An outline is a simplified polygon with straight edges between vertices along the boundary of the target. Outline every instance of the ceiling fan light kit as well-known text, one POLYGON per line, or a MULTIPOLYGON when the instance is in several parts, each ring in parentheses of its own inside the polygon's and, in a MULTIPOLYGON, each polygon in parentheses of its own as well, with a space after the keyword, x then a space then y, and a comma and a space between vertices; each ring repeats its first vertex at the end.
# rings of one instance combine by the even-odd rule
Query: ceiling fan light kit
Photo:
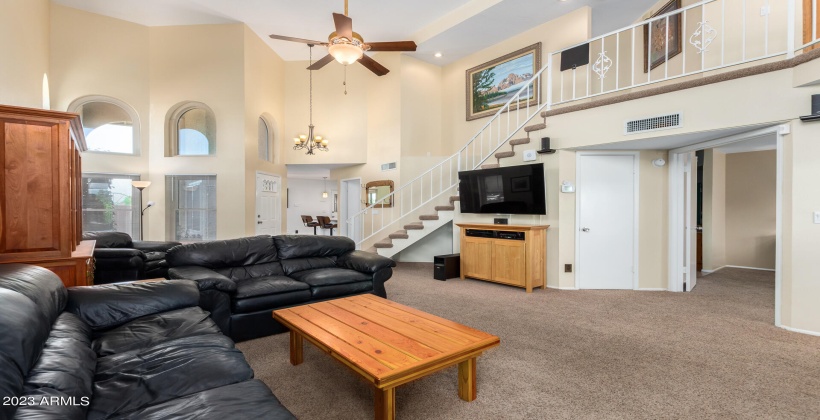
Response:
POLYGON ((381 42, 365 43, 363 37, 352 30, 352 19, 347 16, 348 4, 345 0, 345 14, 332 13, 336 31, 330 34, 326 43, 302 38, 297 38, 279 35, 270 34, 271 39, 276 39, 307 44, 311 46, 319 45, 328 47, 328 55, 309 66, 308 70, 318 70, 334 60, 344 65, 352 64, 357 61, 379 77, 387 74, 389 70, 365 54, 366 51, 379 52, 391 52, 416 51, 417 45, 412 41, 381 42))
MULTIPOLYGON (((307 149, 306 154, 313 155, 315 150, 328 151, 328 140, 318 135, 314 135, 314 126, 312 122, 312 70, 309 70, 309 128, 307 136, 303 134, 294 138, 294 144, 293 149, 296 150, 307 149)), ((313 45, 309 43, 310 51, 310 60, 312 66, 312 51, 313 45)))

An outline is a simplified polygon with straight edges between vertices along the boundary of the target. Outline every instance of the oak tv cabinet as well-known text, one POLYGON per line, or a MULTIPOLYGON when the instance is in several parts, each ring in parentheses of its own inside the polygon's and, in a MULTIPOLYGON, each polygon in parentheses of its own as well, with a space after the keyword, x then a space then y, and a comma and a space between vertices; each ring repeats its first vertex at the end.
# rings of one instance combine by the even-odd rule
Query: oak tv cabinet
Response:
POLYGON ((546 231, 550 225, 502 225, 471 223, 456 223, 461 229, 460 237, 461 251, 461 280, 466 277, 494 282, 524 288, 530 294, 534 287, 546 288, 546 231))

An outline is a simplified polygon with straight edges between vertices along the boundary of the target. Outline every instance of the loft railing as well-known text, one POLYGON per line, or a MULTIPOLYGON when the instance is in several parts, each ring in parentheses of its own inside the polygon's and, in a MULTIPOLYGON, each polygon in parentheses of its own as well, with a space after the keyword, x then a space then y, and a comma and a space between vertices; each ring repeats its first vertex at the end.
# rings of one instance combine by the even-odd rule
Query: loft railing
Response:
POLYGON ((813 7, 815 14, 797 9, 797 0, 705 0, 643 21, 552 53, 550 57, 555 65, 549 74, 555 96, 549 99, 552 106, 640 87, 780 56, 789 58, 818 42, 817 25, 817 0, 804 0, 805 7, 813 7), (589 63, 564 71, 559 71, 563 51, 586 45, 589 47, 589 63), (797 22, 803 22, 805 45, 796 48, 797 22))
POLYGON ((543 110, 571 102, 727 68, 767 59, 790 58, 820 46, 818 0, 704 0, 548 54, 547 64, 522 86, 463 147, 453 154, 388 195, 345 220, 348 236, 356 238, 357 247, 370 244, 407 223, 422 212, 442 203, 438 198, 454 191, 458 181, 457 172, 477 168, 543 110), (589 46, 589 63, 565 71, 559 71, 563 51, 585 45, 589 46), (545 99, 541 94, 545 87, 545 99))

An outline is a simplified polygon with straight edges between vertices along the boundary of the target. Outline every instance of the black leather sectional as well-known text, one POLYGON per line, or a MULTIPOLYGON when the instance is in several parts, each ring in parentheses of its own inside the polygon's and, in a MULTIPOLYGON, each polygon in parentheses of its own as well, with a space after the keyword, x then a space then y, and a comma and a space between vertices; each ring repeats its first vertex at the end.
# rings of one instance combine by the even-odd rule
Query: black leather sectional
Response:
POLYGON ((194 281, 171 281, 65 288, 57 276, 44 268, 18 264, 0 265, 0 398, 0 419, 103 419, 107 418, 140 419, 188 418, 207 419, 294 419, 291 413, 283 407, 265 384, 253 378, 253 373, 243 355, 229 338, 223 335, 207 313, 198 307, 199 291, 194 281))
POLYGON ((355 242, 345 237, 283 235, 279 236, 259 236, 183 245, 171 248, 166 255, 171 279, 195 279, 201 290, 200 306, 207 310, 224 333, 236 341, 240 341, 283 332, 286 328, 272 319, 272 310, 307 303, 365 293, 386 297, 384 284, 392 275, 393 260, 374 254, 355 250, 355 242))

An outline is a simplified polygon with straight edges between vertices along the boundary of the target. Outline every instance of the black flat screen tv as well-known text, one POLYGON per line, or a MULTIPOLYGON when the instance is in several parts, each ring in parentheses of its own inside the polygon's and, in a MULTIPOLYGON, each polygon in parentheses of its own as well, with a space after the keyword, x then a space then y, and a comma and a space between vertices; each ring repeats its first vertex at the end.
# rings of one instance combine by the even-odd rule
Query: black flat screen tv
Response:
POLYGON ((543 163, 538 164, 524 165, 459 172, 459 186, 460 208, 462 213, 503 214, 519 214, 546 215, 546 202, 544 168, 543 163))

